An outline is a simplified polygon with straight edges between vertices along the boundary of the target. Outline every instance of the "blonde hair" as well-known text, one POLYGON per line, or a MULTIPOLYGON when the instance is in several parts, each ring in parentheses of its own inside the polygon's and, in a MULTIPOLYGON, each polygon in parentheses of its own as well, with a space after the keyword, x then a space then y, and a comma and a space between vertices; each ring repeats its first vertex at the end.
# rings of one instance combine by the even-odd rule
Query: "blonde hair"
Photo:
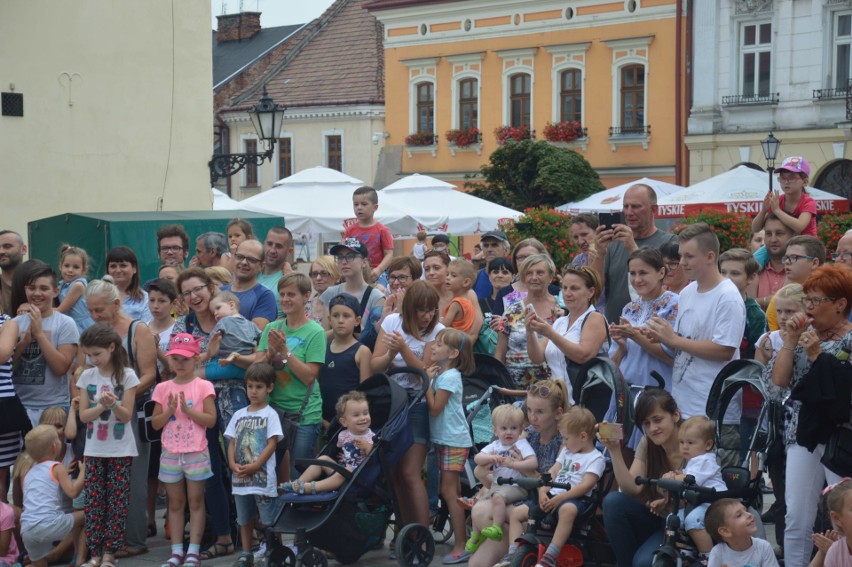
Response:
POLYGON ((561 417, 558 424, 558 429, 561 433, 578 434, 585 432, 590 440, 595 438, 595 427, 597 422, 595 417, 590 410, 576 405, 568 409, 561 417))
POLYGON ((228 269, 222 266, 203 267, 204 271, 213 282, 220 285, 230 285, 232 281, 232 274, 228 269))
POLYGON ((472 287, 475 282, 477 275, 476 270, 472 262, 463 258, 455 258, 449 263, 448 269, 456 269, 462 278, 470 280, 470 285, 468 288, 472 287))
POLYGON ((55 456, 55 446, 59 441, 58 433, 53 425, 46 425, 42 424, 35 427, 25 436, 25 443, 27 451, 35 462, 41 462, 50 459, 55 456))
POLYGON ((26 451, 22 451, 18 456, 13 466, 12 479, 23 479, 35 463, 31 455, 26 451))
POLYGON ((55 426, 60 424, 64 426, 67 420, 67 413, 61 406, 50 406, 43 411, 39 420, 39 425, 51 425, 55 426))
POLYGON ((463 332, 453 328, 443 328, 436 336, 436 342, 440 341, 448 347, 459 351, 459 355, 454 360, 450 360, 448 364, 448 368, 457 368, 461 374, 468 375, 474 374, 475 366, 472 346, 471 342, 463 332))
POLYGON ((682 436, 691 431, 696 432, 702 441, 713 441, 715 437, 715 423, 704 416, 698 415, 684 420, 679 429, 679 435, 682 436))
POLYGON ((524 413, 521 408, 510 404, 503 404, 496 407, 491 413, 492 423, 494 427, 496 427, 502 424, 516 425, 520 426, 524 420, 524 413))
POLYGON ((775 296, 776 304, 778 299, 782 299, 789 300, 800 305, 804 310, 804 291, 802 285, 797 283, 792 283, 784 286, 777 291, 775 296))
POLYGON ((340 272, 334 257, 330 255, 323 255, 317 257, 313 262, 313 264, 317 264, 331 275, 331 278, 335 284, 340 280, 340 272))

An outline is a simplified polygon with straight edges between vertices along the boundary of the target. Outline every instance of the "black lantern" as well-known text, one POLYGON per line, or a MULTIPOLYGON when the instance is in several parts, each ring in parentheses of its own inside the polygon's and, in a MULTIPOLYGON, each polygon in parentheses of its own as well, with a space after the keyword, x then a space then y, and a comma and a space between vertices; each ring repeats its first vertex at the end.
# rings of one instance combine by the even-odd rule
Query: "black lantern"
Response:
POLYGON ((769 192, 772 192, 772 176, 774 169, 774 163, 778 153, 781 143, 781 141, 775 138, 771 131, 770 133, 761 143, 764 156, 767 162, 767 169, 769 177, 769 192))
POLYGON ((245 168, 250 163, 260 166, 265 160, 271 160, 274 151, 274 147, 282 127, 286 107, 273 102, 264 85, 263 91, 260 101, 248 112, 258 137, 267 147, 266 151, 262 153, 224 154, 214 155, 209 163, 211 185, 215 184, 218 179, 231 176, 245 168))

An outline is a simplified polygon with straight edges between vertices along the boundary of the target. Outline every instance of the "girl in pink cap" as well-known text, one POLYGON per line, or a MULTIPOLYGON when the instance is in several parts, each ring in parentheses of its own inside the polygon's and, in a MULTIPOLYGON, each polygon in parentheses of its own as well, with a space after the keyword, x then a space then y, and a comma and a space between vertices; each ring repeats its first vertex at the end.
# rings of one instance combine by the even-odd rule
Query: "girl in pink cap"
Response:
POLYGON ((816 201, 806 192, 810 171, 809 161, 800 156, 792 156, 785 159, 779 168, 775 170, 778 174, 778 180, 782 190, 781 194, 775 191, 769 192, 764 199, 762 210, 755 218, 752 223, 752 232, 756 233, 763 229, 767 214, 771 212, 795 233, 817 237, 816 222, 816 201))

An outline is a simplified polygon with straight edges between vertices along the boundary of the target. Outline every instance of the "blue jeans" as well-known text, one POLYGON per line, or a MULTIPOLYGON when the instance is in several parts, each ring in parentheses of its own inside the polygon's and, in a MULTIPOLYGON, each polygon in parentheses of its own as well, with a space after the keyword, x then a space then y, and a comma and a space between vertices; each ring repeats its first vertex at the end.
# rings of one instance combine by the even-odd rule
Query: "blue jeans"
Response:
MULTIPOLYGON (((220 433, 224 433, 234 414, 239 410, 245 408, 249 405, 245 388, 245 384, 243 380, 238 380, 229 379, 225 380, 217 381, 212 382, 216 395, 217 419, 217 425, 220 433)), ((226 450, 227 448, 227 438, 226 440, 226 450)))
POLYGON ((603 504, 603 512, 605 529, 610 536, 610 543, 615 554, 618 567, 651 567, 653 554, 663 541, 663 519, 652 514, 646 506, 636 499, 619 492, 614 492, 607 495, 603 504))
POLYGON ((230 517, 230 502, 224 485, 223 474, 228 474, 230 469, 223 461, 223 456, 220 448, 218 428, 207 428, 206 434, 210 456, 210 465, 213 476, 207 479, 205 487, 205 503, 209 514, 212 520, 212 530, 215 536, 222 536, 231 534, 230 517))
MULTIPOLYGON (((300 424, 297 430, 292 450, 290 456, 290 468, 291 480, 299 478, 302 472, 295 468, 296 459, 312 459, 316 457, 317 451, 316 446, 321 424, 300 424)), ((285 443, 279 443, 276 452, 276 461, 279 465, 285 454, 285 443)), ((283 479, 278 479, 279 484, 283 479)))

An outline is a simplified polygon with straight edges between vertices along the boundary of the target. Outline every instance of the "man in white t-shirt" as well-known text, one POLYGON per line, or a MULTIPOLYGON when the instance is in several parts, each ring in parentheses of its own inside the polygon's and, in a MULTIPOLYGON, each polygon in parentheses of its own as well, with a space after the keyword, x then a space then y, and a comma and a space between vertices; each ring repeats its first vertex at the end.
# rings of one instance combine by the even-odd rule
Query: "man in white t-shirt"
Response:
MULTIPOLYGON (((739 348, 745 329, 745 305, 736 286, 720 274, 717 264, 719 252, 719 240, 707 223, 696 223, 686 227, 679 235, 680 262, 686 277, 692 281, 680 294, 677 317, 674 328, 665 320, 654 316, 647 324, 647 333, 675 357, 672 379, 672 393, 684 418, 705 414, 709 392, 716 377, 728 362, 739 358, 739 348)), ((723 447, 739 447, 739 442, 734 443, 733 436, 739 438, 735 424, 739 424, 741 411, 740 398, 732 401, 723 421, 723 447)), ((723 457, 723 465, 734 464, 735 455, 723 457)))

